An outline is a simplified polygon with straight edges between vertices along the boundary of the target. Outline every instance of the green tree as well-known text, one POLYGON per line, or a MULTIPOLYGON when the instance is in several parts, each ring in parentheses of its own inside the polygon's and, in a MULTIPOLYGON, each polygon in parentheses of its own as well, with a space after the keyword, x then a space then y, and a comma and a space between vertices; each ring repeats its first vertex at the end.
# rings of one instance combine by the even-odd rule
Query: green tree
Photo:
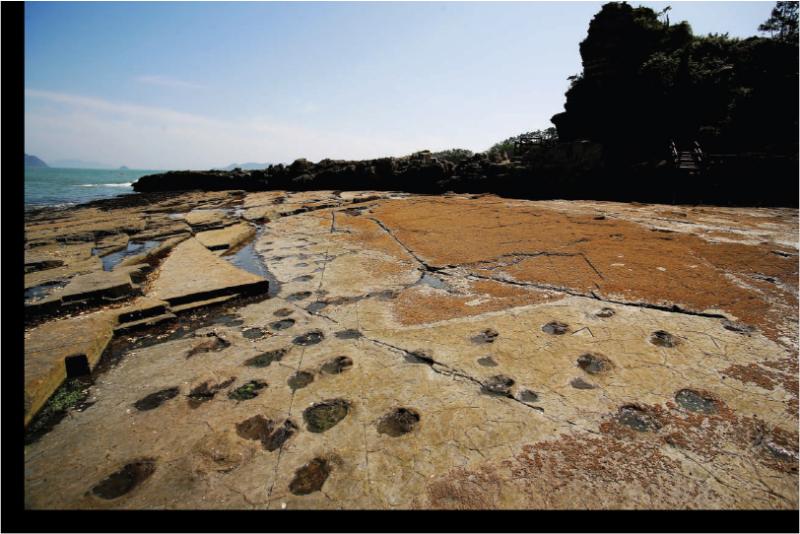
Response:
POLYGON ((558 133, 555 127, 551 127, 544 129, 539 129, 513 136, 508 138, 493 145, 486 153, 499 153, 504 152, 510 157, 516 156, 516 148, 519 141, 523 138, 538 138, 545 142, 558 141, 558 133))
POLYGON ((590 140, 603 144, 607 154, 621 161, 641 161, 659 157, 671 139, 683 145, 698 139, 707 150, 788 152, 797 139, 797 2, 779 2, 770 21, 761 26, 763 31, 773 31, 776 38, 754 37, 739 40, 726 34, 695 36, 687 22, 666 25, 659 13, 644 7, 634 8, 624 3, 605 4, 590 22, 586 38, 580 45, 583 73, 571 79, 566 95, 565 111, 552 117, 561 141, 590 140))
POLYGON ((446 160, 456 164, 473 156, 473 152, 467 149, 463 149, 455 148, 432 153, 431 155, 436 158, 446 160))
POLYGON ((779 1, 773 9, 769 19, 759 26, 759 31, 771 33, 772 37, 784 41, 798 42, 798 1, 779 1))

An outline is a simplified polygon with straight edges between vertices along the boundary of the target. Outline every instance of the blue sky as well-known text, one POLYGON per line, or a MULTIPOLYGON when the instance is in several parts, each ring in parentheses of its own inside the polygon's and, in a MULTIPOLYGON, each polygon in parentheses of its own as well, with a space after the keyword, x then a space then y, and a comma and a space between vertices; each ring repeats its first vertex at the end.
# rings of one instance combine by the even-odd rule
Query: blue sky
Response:
MULTIPOLYGON (((581 71, 578 46, 601 2, 381 3, 129 2, 114 3, 28 2, 25 8, 25 150, 46 160, 80 159, 139 168, 207 168, 237 162, 289 162, 296 158, 364 158, 457 147, 480 151, 505 138, 524 131, 550 126, 549 117, 562 110, 568 77, 581 71)), ((774 2, 641 2, 657 10, 672 4, 671 21, 689 20, 696 34, 715 32, 744 37, 757 34, 757 26, 769 16, 774 2)))

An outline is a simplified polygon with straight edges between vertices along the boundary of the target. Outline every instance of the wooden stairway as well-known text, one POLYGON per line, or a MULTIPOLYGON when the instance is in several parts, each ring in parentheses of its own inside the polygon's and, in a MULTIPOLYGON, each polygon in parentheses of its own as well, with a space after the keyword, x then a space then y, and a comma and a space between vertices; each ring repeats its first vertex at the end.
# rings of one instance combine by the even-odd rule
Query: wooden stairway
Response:
POLYGON ((698 142, 694 141, 689 149, 678 148, 673 140, 670 144, 670 151, 676 168, 682 172, 690 175, 699 174, 702 170, 704 159, 704 154, 698 142))

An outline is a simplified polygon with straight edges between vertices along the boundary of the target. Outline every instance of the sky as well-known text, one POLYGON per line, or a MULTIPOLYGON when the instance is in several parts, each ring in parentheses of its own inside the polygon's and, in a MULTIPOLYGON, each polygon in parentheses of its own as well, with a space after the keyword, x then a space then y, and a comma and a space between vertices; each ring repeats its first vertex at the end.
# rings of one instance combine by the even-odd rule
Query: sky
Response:
MULTIPOLYGON (((405 155, 422 149, 464 148, 479 152, 512 135, 552 125, 548 119, 562 110, 569 77, 581 71, 578 45, 602 2, 434 2, 419 3, 191 2, 26 2, 25 13, 25 151, 48 161, 75 159, 143 169, 204 169, 246 162, 290 162, 302 156, 315 162, 323 158, 352 159, 405 155)), ((689 20, 695 34, 724 33, 740 37, 756 35, 758 25, 769 17, 774 2, 629 2, 659 10, 671 4, 670 21, 689 20)))

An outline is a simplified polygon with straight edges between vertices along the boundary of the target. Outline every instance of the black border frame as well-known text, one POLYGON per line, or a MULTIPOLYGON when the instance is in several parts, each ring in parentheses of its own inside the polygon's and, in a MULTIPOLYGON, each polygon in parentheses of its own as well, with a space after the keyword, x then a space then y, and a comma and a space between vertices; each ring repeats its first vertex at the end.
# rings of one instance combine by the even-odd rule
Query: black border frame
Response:
POLYGON ((6 335, 1 344, 6 357, 2 359, 2 384, 5 390, 2 422, 4 433, 2 456, 4 467, 2 474, 4 531, 21 532, 267 532, 272 531, 295 532, 412 532, 417 530, 449 532, 538 532, 798 532, 798 511, 443 511, 268 511, 263 512, 241 511, 38 511, 24 509, 24 462, 23 429, 19 419, 23 396, 23 346, 24 286, 22 277, 23 249, 24 163, 19 153, 24 150, 24 89, 24 2, 2 2, 2 70, 7 75, 1 96, 5 113, 2 123, 3 136, 2 151, 5 156, 5 198, 2 213, 7 260, 2 263, 6 292, 2 305, 6 335))

